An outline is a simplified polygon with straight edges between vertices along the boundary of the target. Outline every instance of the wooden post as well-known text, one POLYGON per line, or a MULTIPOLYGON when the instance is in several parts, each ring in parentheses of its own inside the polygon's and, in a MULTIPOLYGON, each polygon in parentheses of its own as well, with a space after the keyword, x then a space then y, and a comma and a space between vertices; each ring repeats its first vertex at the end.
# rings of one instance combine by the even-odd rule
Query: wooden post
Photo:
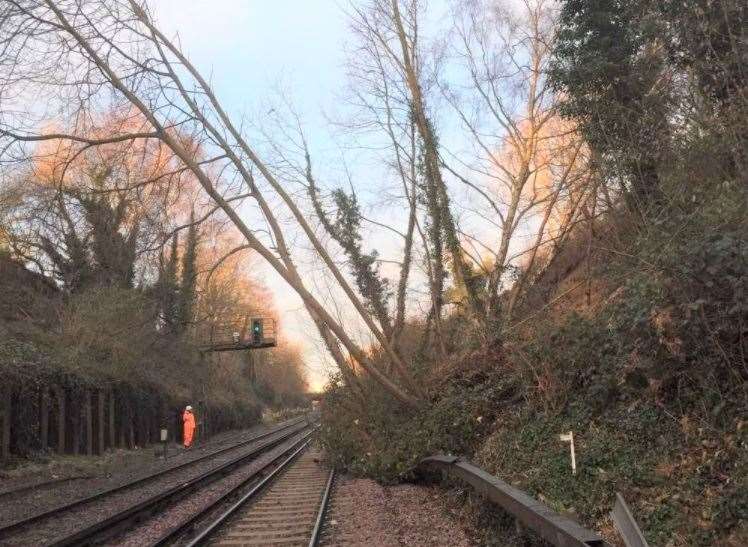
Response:
POLYGON ((86 390, 84 400, 84 415, 86 431, 86 454, 90 457, 93 453, 93 431, 92 394, 90 390, 86 390))
POLYGON ((142 448, 149 444, 150 440, 149 413, 146 406, 141 414, 140 418, 138 422, 138 428, 140 432, 140 437, 139 446, 142 448))
POLYGON ((97 395, 98 418, 97 423, 98 429, 98 433, 97 454, 102 455, 105 450, 105 394, 104 390, 98 390, 97 395))
POLYGON ((126 427, 128 438, 128 443, 127 448, 132 449, 136 446, 135 431, 135 422, 137 418, 137 414, 130 404, 129 411, 126 417, 125 427, 126 427))
POLYGON ((127 424, 129 436, 128 448, 133 449, 136 445, 135 438, 135 434, 133 422, 131 419, 127 424))
POLYGON ((133 433, 133 447, 135 446, 142 447, 142 430, 141 417, 140 415, 142 411, 137 411, 139 412, 135 412, 131 421, 131 425, 133 433))
POLYGON ((163 409, 163 404, 160 397, 159 397, 157 405, 154 412, 155 441, 160 443, 160 431, 163 426, 163 414, 162 407, 163 409))
POLYGON ((70 409, 70 413, 72 424, 72 454, 76 455, 80 455, 81 435, 81 410, 80 406, 72 405, 71 403, 70 409))
POLYGON ((120 417, 119 442, 119 446, 122 448, 127 448, 126 431, 126 424, 124 420, 124 414, 120 417))
POLYGON ((49 397, 48 388, 45 386, 41 388, 40 399, 40 437, 41 447, 43 451, 46 451, 48 447, 49 427, 49 397))
POLYGON ((141 447, 145 447, 146 445, 150 444, 151 435, 150 420, 150 413, 148 409, 146 409, 142 416, 140 423, 140 427, 143 432, 143 439, 141 443, 141 447))
POLYGON ((119 418, 120 438, 120 446, 125 449, 132 448, 129 444, 130 440, 129 431, 129 425, 131 418, 131 411, 129 405, 123 397, 120 401, 120 414, 119 418))
POLYGON ((55 386, 54 390, 56 395, 58 410, 58 425, 57 430, 58 436, 56 449, 59 454, 64 454, 65 450, 66 416, 65 391, 59 386, 55 386))
POLYGON ((146 446, 149 442, 148 414, 147 409, 143 409, 139 416, 137 423, 138 437, 138 446, 142 448, 146 446))
POLYGON ((148 443, 151 444, 157 442, 157 428, 155 428, 155 415, 152 409, 148 414, 147 421, 148 425, 149 435, 148 443))
POLYGON ((114 450, 116 442, 116 435, 115 426, 116 422, 115 417, 115 395, 113 389, 109 393, 109 447, 114 450))
POLYGON ((0 444, 0 460, 7 460, 10 454, 10 441, 11 429, 12 407, 12 394, 10 386, 5 386, 0 393, 0 413, 2 416, 2 441, 0 444))

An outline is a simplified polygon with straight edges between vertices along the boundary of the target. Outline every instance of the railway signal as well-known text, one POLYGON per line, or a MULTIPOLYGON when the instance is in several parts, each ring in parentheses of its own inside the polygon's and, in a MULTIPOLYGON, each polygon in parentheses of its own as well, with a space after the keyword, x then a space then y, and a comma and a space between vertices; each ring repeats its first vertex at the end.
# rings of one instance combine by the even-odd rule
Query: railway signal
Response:
POLYGON ((261 344, 263 337, 263 325, 261 319, 252 319, 252 340, 254 344, 261 344))
POLYGON ((274 319, 266 317, 252 317, 244 315, 234 317, 209 325, 207 329, 202 332, 200 348, 203 352, 249 350, 273 347, 277 345, 276 334, 276 323, 274 319))

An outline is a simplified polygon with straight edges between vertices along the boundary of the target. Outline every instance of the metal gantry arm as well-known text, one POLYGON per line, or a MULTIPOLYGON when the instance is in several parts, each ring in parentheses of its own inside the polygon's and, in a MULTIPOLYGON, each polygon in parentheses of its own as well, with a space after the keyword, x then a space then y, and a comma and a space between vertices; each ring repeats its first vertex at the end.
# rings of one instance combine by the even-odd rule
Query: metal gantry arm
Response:
POLYGON ((219 323, 213 323, 200 339, 199 348, 204 352, 239 351, 275 347, 277 343, 276 319, 268 317, 254 317, 247 315, 241 315, 219 323))

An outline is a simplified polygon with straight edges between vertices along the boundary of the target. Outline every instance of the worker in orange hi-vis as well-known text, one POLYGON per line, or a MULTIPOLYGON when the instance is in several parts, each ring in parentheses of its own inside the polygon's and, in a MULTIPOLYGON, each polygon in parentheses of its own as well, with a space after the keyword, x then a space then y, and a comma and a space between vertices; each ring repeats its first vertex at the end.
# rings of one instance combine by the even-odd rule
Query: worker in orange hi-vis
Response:
POLYGON ((183 437, 184 447, 188 449, 192 445, 195 427, 195 418, 190 405, 187 405, 183 414, 183 437))

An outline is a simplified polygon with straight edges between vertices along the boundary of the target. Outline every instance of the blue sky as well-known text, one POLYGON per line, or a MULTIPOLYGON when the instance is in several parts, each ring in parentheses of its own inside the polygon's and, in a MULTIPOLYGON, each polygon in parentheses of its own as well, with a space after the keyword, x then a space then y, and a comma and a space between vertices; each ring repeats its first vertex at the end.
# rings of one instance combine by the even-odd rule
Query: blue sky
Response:
POLYGON ((344 84, 342 48, 347 36, 347 26, 344 13, 336 0, 315 0, 308 2, 292 0, 159 0, 153 4, 161 27, 173 33, 178 32, 184 49, 194 63, 206 74, 212 74, 214 86, 223 102, 236 114, 251 110, 274 93, 274 88, 278 81, 296 84, 294 100, 306 117, 318 111, 321 106, 329 102, 329 96, 344 84))

